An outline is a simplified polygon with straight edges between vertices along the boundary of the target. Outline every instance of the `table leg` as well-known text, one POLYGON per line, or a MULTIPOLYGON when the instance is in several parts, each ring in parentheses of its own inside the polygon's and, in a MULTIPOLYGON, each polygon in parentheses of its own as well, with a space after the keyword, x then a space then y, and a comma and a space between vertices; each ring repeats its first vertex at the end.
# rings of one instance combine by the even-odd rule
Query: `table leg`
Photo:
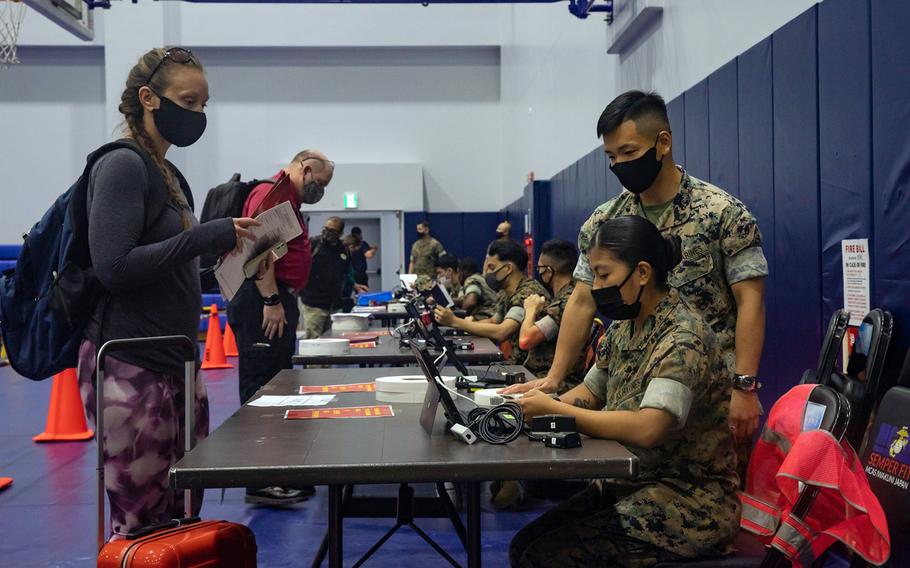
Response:
POLYGON ((328 489, 328 513, 329 517, 328 521, 329 529, 329 564, 330 568, 342 568, 343 562, 343 543, 342 539, 343 519, 343 505, 342 500, 343 490, 343 486, 339 485, 330 485, 328 489))
POLYGON ((467 553, 467 564, 468 568, 481 568, 481 513, 480 502, 481 482, 477 481, 472 481, 467 484, 467 553))

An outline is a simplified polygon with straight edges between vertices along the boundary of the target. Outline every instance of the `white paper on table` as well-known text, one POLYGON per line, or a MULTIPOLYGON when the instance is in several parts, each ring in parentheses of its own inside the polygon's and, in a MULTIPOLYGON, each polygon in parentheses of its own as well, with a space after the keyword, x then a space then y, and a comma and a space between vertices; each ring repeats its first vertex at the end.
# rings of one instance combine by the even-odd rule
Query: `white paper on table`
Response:
POLYGON ((264 395, 248 403, 251 406, 263 407, 306 406, 321 406, 325 405, 333 400, 336 395, 315 394, 317 395, 264 395))
POLYGON ((252 242, 245 240, 242 254, 226 254, 216 269, 215 274, 223 296, 230 301, 245 281, 244 266, 248 261, 282 241, 287 243, 302 234, 302 228, 290 202, 284 201, 257 216, 256 220, 262 225, 249 228, 256 240, 252 242))

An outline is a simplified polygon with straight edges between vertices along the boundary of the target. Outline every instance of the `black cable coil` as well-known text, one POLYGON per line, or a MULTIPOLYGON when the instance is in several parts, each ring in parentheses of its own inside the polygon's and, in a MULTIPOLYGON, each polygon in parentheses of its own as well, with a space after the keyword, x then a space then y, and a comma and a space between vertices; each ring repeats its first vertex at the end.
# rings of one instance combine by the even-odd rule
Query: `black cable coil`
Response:
POLYGON ((472 409, 468 415, 469 427, 479 438, 491 444, 504 444, 512 442, 523 433, 523 412, 520 406, 514 402, 508 402, 489 409, 479 408, 472 409))

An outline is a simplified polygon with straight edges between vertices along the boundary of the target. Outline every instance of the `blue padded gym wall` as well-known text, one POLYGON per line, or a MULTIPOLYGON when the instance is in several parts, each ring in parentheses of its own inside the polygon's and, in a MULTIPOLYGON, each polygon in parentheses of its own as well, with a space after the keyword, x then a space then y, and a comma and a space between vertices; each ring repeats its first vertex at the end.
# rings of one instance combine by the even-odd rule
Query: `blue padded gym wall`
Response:
MULTIPOLYGON (((668 103, 674 144, 674 159, 693 175, 707 179, 741 199, 758 220, 771 273, 766 284, 767 329, 761 372, 766 387, 761 394, 766 406, 797 381, 804 369, 814 366, 823 331, 832 312, 843 305, 840 242, 846 238, 870 238, 871 255, 872 305, 892 311, 896 325, 888 365, 890 371, 903 357, 910 340, 910 139, 906 133, 910 118, 910 52, 904 27, 910 19, 910 3, 893 1, 824 0, 668 103)), ((604 163, 606 193, 589 186, 588 154, 552 178, 552 235, 575 240, 580 225, 601 202, 619 193, 618 184, 604 163)))
POLYGON ((686 157, 685 163, 687 171, 692 175, 700 179, 711 179, 709 151, 709 122, 708 99, 708 83, 707 79, 700 82, 687 91, 683 101, 685 129, 684 133, 686 157))
MULTIPOLYGON (((868 3, 849 0, 826 1, 819 7, 818 20, 819 179, 820 239, 823 319, 828 320, 834 311, 843 307, 841 239, 872 237, 869 230, 872 225, 871 156, 871 107, 869 9, 868 3)), ((874 242, 870 241, 871 249, 876 250, 874 242)))
POLYGON ((739 161, 738 150, 739 146, 737 72, 737 61, 733 60, 708 77, 708 116, 709 168, 711 181, 735 196, 739 197, 739 161))
POLYGON ((416 239, 416 224, 421 221, 426 221, 430 224, 432 236, 441 242, 447 251, 459 257, 470 256, 482 263, 487 246, 495 237, 495 229, 501 218, 499 212, 443 213, 408 212, 404 213, 404 233, 405 241, 404 262, 406 271, 410 256, 411 248, 416 239))
POLYGON ((781 387, 797 384, 804 369, 816 366, 821 338, 821 301, 818 190, 817 22, 817 10, 814 6, 772 34, 772 65, 775 235, 772 244, 775 250, 775 286, 777 317, 766 329, 767 334, 776 334, 778 342, 775 356, 778 360, 777 381, 781 387))
POLYGON ((740 199, 757 219, 763 238, 763 249, 770 268, 765 288, 766 330, 760 373, 766 388, 762 398, 766 407, 783 388, 780 384, 778 367, 779 359, 776 355, 779 342, 778 336, 772 331, 778 323, 775 284, 777 280, 774 243, 775 239, 773 136, 772 113, 772 47, 770 39, 766 39, 748 50, 737 58, 737 99, 739 187, 740 199))
POLYGON ((872 162, 873 255, 872 259, 874 288, 873 305, 885 307, 894 315, 896 328, 891 353, 902 357, 910 334, 910 228, 910 139, 907 134, 910 116, 910 45, 907 41, 906 25, 910 18, 910 3, 896 0, 876 1, 871 6, 872 162))

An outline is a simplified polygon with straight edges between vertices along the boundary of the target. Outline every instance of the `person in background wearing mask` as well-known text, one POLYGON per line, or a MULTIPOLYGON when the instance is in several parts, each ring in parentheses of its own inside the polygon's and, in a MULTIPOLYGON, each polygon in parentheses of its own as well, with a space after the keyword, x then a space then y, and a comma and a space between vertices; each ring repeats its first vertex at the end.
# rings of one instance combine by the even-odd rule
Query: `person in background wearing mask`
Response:
MULTIPOLYGON (((244 240, 253 238, 248 228, 259 223, 249 218, 219 219, 200 224, 193 213, 193 196, 182 174, 165 157, 171 146, 186 147, 200 139, 207 125, 205 110, 210 94, 201 61, 187 49, 177 47, 147 51, 129 71, 118 109, 124 117, 126 135, 154 162, 157 171, 151 171, 138 153, 124 147, 101 155, 90 171, 87 199, 88 243, 95 274, 105 293, 86 326, 78 357, 80 393, 89 421, 97 420, 95 372, 97 349, 108 340, 171 335, 196 337, 202 305, 198 256, 205 254, 221 255, 232 250, 240 251, 244 240), (163 207, 153 220, 147 217, 146 203, 158 202, 163 207), (151 176, 158 176, 163 183, 150 183, 151 176)), ((184 357, 178 349, 120 351, 106 359, 103 376, 105 417, 103 463, 113 539, 123 539, 127 533, 183 516, 183 491, 173 492, 167 470, 182 457, 185 428, 193 428, 197 442, 207 437, 209 427, 208 400, 204 382, 197 376, 194 389, 195 424, 184 424, 184 357)), ((202 492, 194 492, 193 514, 200 512, 202 492)))
MULTIPOLYGON (((308 240, 308 230, 299 209, 302 204, 314 204, 320 201, 334 174, 334 163, 318 150, 303 150, 293 157, 290 163, 272 177, 272 181, 260 184, 252 189, 244 205, 243 214, 254 217, 284 201, 289 202, 302 228, 301 235, 287 243, 287 252, 280 260, 267 259, 256 277, 243 284, 228 306, 228 320, 235 334, 238 347, 238 386, 240 402, 244 404, 281 370, 292 368, 292 358, 296 350, 296 330, 300 314, 296 296, 307 284, 313 263, 308 240)), ((247 489, 246 502, 260 505, 286 505, 301 501, 314 492, 311 486, 298 489, 269 488, 247 489)))
POLYGON ((536 388, 517 400, 526 418, 554 414, 574 416, 580 433, 621 442, 638 457, 640 474, 636 479, 599 480, 520 530, 511 543, 509 554, 512 567, 650 566, 689 558, 727 554, 739 529, 740 507, 733 440, 728 424, 731 383, 722 347, 707 320, 668 284, 668 274, 681 260, 679 236, 662 237, 661 232, 642 216, 617 216, 599 225, 587 254, 593 277, 593 299, 599 311, 613 322, 597 347, 597 362, 581 384, 555 400, 536 388))
POLYGON ((349 236, 353 238, 353 242, 354 248, 351 254, 355 283, 367 286, 369 282, 367 273, 368 267, 367 261, 375 256, 378 250, 378 246, 372 246, 363 239, 362 231, 360 227, 353 227, 349 236))
POLYGON ((692 177, 673 162, 673 140, 665 103, 658 94, 630 91, 617 97, 605 109, 597 122, 597 135, 601 138, 613 172, 626 189, 619 196, 598 207, 582 227, 578 239, 580 257, 574 275, 578 282, 563 316, 573 323, 560 334, 552 367, 545 379, 511 387, 505 392, 521 392, 533 388, 556 393, 579 351, 587 342, 596 308, 590 289, 594 278, 587 257, 594 235, 606 220, 623 215, 638 215, 649 219, 666 235, 681 237, 684 261, 670 274, 669 282, 706 320, 717 335, 727 364, 729 381, 732 386, 729 426, 739 444, 740 466, 745 468, 750 440, 758 424, 761 408, 757 393, 760 384, 757 377, 763 344, 765 320, 764 289, 768 266, 762 250, 762 238, 755 218, 740 201, 715 186, 692 177))
POLYGON ((446 252, 442 244, 437 240, 430 236, 430 227, 426 220, 417 224, 416 229, 418 238, 412 246, 408 271, 408 273, 426 277, 432 280, 436 277, 435 265, 437 260, 446 252))
POLYGON ((458 278, 458 260, 456 256, 446 253, 439 257, 436 262, 436 282, 448 291, 453 300, 461 293, 461 285, 458 278))
MULTIPOLYGON (((538 279, 551 294, 551 299, 535 294, 524 299, 525 316, 521 324, 518 344, 521 349, 529 352, 529 358, 542 358, 530 364, 535 368, 545 368, 549 370, 556 347, 556 340, 561 328, 565 306, 575 287, 576 283, 572 275, 578 256, 575 246, 569 241, 554 239, 543 244, 537 267, 538 279), (540 345, 542 349, 534 349, 540 345)), ((578 385, 583 378, 585 370, 585 349, 581 349, 577 355, 575 363, 560 386, 560 394, 578 385)))
MULTIPOLYGON (((303 307, 305 338, 310 339, 319 338, 331 325, 330 314, 339 311, 342 306, 342 291, 345 280, 352 273, 350 255, 341 238, 344 230, 344 223, 341 218, 334 216, 327 219, 320 235, 310 239, 313 258, 313 269, 309 280, 301 296, 303 307)), ((354 283, 355 292, 368 292, 368 287, 354 283)))
MULTIPOLYGON (((522 247, 513 241, 496 240, 489 247, 485 263, 485 279, 488 286, 499 294, 493 318, 483 321, 470 321, 455 316, 450 308, 437 307, 434 312, 436 319, 439 324, 465 330, 473 335, 490 338, 502 344, 508 344, 504 350, 507 354, 504 364, 524 365, 536 376, 545 376, 549 365, 542 365, 545 357, 528 357, 528 353, 519 346, 519 335, 521 323, 525 316, 524 302, 529 296, 538 295, 549 298, 549 293, 539 282, 524 276, 528 261, 528 255, 522 247)), ((545 350, 546 346, 538 345, 531 350, 545 350)))
POLYGON ((488 319, 494 315, 497 299, 497 295, 487 284, 483 276, 478 273, 477 263, 475 259, 470 257, 465 257, 459 260, 458 277, 461 288, 459 296, 454 299, 456 306, 465 310, 467 314, 467 319, 477 321, 488 319))

